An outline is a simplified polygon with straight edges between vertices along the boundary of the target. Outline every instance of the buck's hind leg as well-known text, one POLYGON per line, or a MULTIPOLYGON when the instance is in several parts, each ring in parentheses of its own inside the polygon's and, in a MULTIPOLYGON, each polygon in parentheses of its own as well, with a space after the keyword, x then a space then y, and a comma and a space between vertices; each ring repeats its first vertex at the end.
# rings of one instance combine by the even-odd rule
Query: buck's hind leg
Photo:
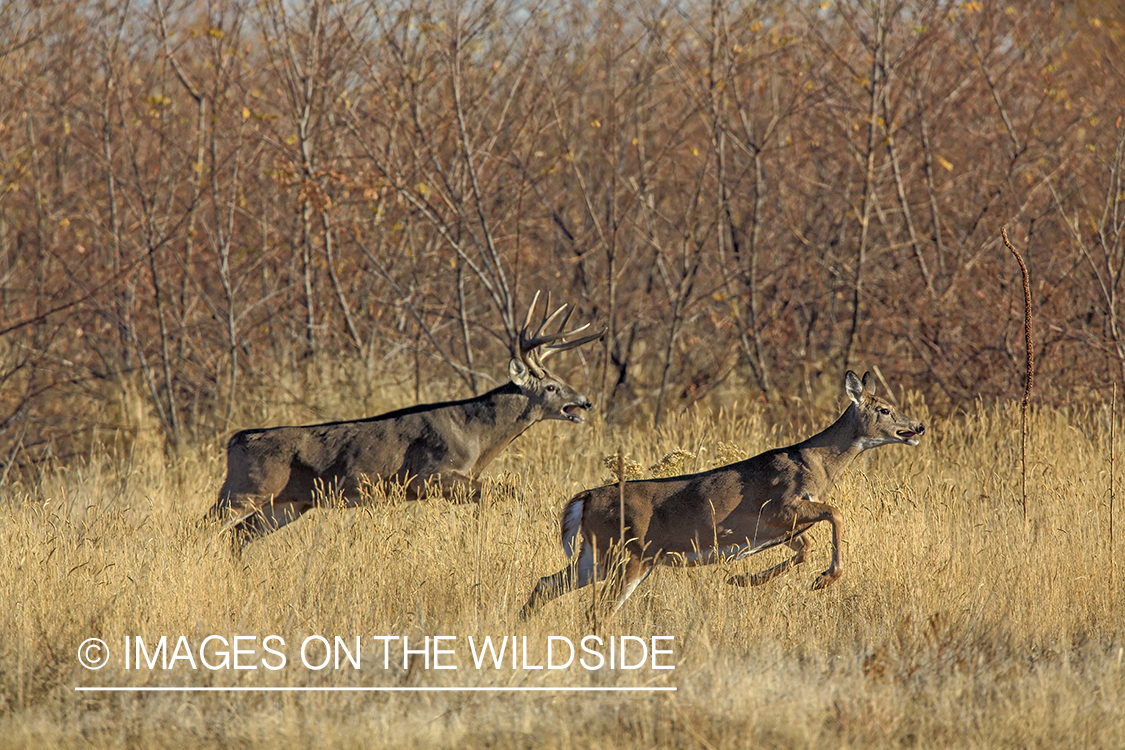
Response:
POLYGON ((761 585, 786 572, 790 569, 801 564, 806 561, 809 552, 813 546, 805 533, 801 533, 787 542, 787 546, 795 551, 794 556, 772 567, 754 574, 749 575, 741 574, 728 578, 727 583, 741 587, 761 585))

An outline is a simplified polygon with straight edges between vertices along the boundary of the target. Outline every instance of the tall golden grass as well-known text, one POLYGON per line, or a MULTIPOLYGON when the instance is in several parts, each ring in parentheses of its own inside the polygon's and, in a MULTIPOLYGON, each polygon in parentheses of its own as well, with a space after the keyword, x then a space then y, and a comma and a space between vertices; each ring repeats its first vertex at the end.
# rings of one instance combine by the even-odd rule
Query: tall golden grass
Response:
POLYGON ((740 449, 752 453, 802 438, 836 416, 826 409, 793 410, 801 421, 769 422, 756 405, 682 414, 659 431, 539 424, 511 446, 489 472, 497 481, 480 506, 384 501, 352 511, 325 508, 254 544, 236 562, 214 528, 198 524, 223 476, 222 445, 204 445, 172 465, 143 449, 106 446, 88 460, 45 475, 36 484, 4 488, 0 517, 0 745, 36 747, 394 747, 477 746, 504 747, 870 747, 1125 747, 1125 591, 1110 589, 1107 529, 1110 416, 1105 408, 1031 412, 1028 525, 1021 519, 1019 406, 980 406, 939 420, 908 398, 904 410, 928 423, 919 447, 890 446, 862 455, 833 494, 846 522, 845 575, 822 593, 808 588, 827 561, 827 532, 817 528, 814 558, 801 569, 758 589, 726 586, 728 573, 772 565, 786 554, 778 549, 723 567, 657 570, 614 618, 592 617, 590 589, 564 596, 525 624, 516 615, 536 579, 563 566, 556 511, 571 494, 608 478, 602 458, 620 446, 644 467, 678 448, 695 454, 683 470, 706 469, 740 449), (466 637, 526 635, 542 665, 542 644, 550 634, 577 640, 597 627, 598 635, 675 636, 673 671, 475 670, 460 657, 457 671, 385 669, 367 651, 371 635, 456 635, 462 657, 466 637), (126 670, 118 658, 96 673, 80 667, 78 644, 96 636, 118 649, 125 636, 186 636, 196 644, 210 634, 280 634, 290 661, 284 671, 126 670), (75 686, 638 686, 677 687, 675 693, 79 693, 75 686), (294 646, 310 634, 365 638, 363 669, 311 671, 298 665, 294 646))

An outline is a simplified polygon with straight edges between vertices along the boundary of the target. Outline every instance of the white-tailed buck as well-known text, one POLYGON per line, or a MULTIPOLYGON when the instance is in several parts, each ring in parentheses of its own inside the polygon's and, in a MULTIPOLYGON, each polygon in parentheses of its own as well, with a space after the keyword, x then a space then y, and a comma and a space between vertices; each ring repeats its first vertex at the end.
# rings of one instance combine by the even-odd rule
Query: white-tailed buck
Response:
POLYGON ((518 339, 518 353, 509 361, 510 382, 479 396, 463 400, 415 406, 364 419, 303 426, 288 426, 244 430, 234 434, 227 445, 227 475, 209 516, 226 521, 226 528, 233 528, 235 549, 290 522, 315 507, 326 492, 342 497, 348 507, 361 501, 360 485, 364 478, 377 486, 400 482, 410 500, 434 491, 452 499, 479 500, 481 472, 508 444, 535 423, 548 418, 583 423, 580 411, 592 408, 590 399, 550 373, 542 362, 553 353, 571 349, 602 337, 603 331, 571 339, 590 325, 564 331, 571 314, 566 312, 554 333, 544 333, 569 307, 565 304, 550 314, 549 294, 541 323, 532 334, 531 321, 540 295, 536 292, 518 339))
POLYGON ((825 521, 832 525, 832 554, 830 567, 815 580, 813 589, 822 589, 840 578, 843 568, 841 549, 843 530, 841 511, 826 502, 831 488, 851 461, 864 450, 895 442, 915 446, 926 428, 875 395, 868 373, 861 379, 849 369, 844 384, 852 403, 833 425, 806 440, 789 447, 771 450, 743 461, 697 474, 626 482, 621 489, 617 483, 585 491, 571 499, 561 514, 562 549, 572 558, 579 533, 583 537, 577 560, 562 570, 539 581, 520 615, 526 617, 541 605, 569 591, 606 578, 614 563, 621 563, 617 604, 618 608, 655 565, 703 565, 742 558, 783 543, 795 550, 794 557, 757 574, 732 576, 727 582, 741 586, 761 584, 804 562, 812 545, 806 533, 816 522, 825 521), (617 556, 624 538, 624 559, 617 556))

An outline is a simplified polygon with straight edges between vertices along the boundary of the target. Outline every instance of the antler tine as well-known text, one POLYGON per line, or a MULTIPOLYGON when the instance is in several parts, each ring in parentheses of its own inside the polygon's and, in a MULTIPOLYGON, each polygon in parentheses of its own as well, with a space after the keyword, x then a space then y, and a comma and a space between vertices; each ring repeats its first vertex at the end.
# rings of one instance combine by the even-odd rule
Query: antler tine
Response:
POLYGON ((531 365, 536 365, 538 357, 537 349, 545 343, 541 335, 545 322, 549 319, 546 314, 550 307, 550 291, 547 295, 544 311, 544 322, 538 325, 534 333, 531 332, 532 320, 542 291, 537 290, 530 304, 522 327, 519 333, 518 345, 520 356, 531 365))
POLYGON ((521 339, 524 338, 530 326, 532 317, 540 295, 540 290, 537 290, 529 307, 522 327, 520 335, 521 339))
POLYGON ((567 310, 566 314, 560 323, 558 329, 559 332, 562 332, 566 327, 575 309, 573 305, 566 305, 567 310))
POLYGON ((566 310, 568 306, 564 305, 544 319, 533 338, 525 339, 527 346, 542 348, 545 353, 551 348, 544 346, 582 331, 589 327, 589 323, 569 331, 563 329, 570 316, 569 311, 558 331, 548 334, 541 332, 548 327, 559 314, 566 310))
MULTIPOLYGON (((536 333, 536 338, 540 338, 545 337, 543 333, 560 314, 568 309, 569 304, 563 304, 550 315, 546 315, 546 311, 549 310, 549 305, 545 310, 545 316, 536 333)), ((561 333, 562 329, 565 325, 566 319, 570 319, 568 314, 562 325, 561 324, 557 333, 561 333)))
MULTIPOLYGON (((561 325, 559 331, 553 334, 544 334, 544 330, 549 327, 560 314, 569 309, 570 305, 564 304, 549 315, 551 293, 547 294, 544 311, 544 316, 533 334, 529 333, 531 322, 539 295, 537 292, 528 311, 523 327, 520 333, 520 344, 521 350, 526 351, 537 348, 567 335, 573 332, 563 332, 561 325)), ((563 322, 564 327, 570 316, 569 312, 563 322)))
POLYGON ((519 335, 519 344, 520 356, 532 367, 541 367, 542 360, 555 352, 568 350, 600 338, 605 334, 606 328, 571 341, 560 341, 590 328, 589 322, 571 330, 565 330, 574 310, 572 305, 565 303, 551 313, 551 295, 549 291, 546 296, 543 318, 532 334, 531 329, 532 322, 540 295, 537 290, 529 307, 524 323, 519 335), (553 334, 543 332, 562 316, 557 329, 553 334))
MULTIPOLYGON (((543 348, 540 355, 540 361, 554 353, 571 349, 599 339, 603 337, 608 329, 604 327, 599 331, 574 340, 569 341, 543 348)), ((566 333, 565 335, 572 335, 588 328, 590 324, 588 323, 580 327, 566 333)))

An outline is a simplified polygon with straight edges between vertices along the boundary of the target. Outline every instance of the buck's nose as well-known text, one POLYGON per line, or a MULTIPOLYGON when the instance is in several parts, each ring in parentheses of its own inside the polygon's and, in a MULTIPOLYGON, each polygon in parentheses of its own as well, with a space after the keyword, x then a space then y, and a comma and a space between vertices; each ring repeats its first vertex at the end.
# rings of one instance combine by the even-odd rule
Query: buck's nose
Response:
POLYGON ((921 435, 925 433, 925 425, 919 422, 914 430, 915 434, 921 435))
POLYGON ((591 410, 593 406, 592 401, 587 397, 583 397, 581 401, 580 400, 579 405, 586 410, 591 410))

